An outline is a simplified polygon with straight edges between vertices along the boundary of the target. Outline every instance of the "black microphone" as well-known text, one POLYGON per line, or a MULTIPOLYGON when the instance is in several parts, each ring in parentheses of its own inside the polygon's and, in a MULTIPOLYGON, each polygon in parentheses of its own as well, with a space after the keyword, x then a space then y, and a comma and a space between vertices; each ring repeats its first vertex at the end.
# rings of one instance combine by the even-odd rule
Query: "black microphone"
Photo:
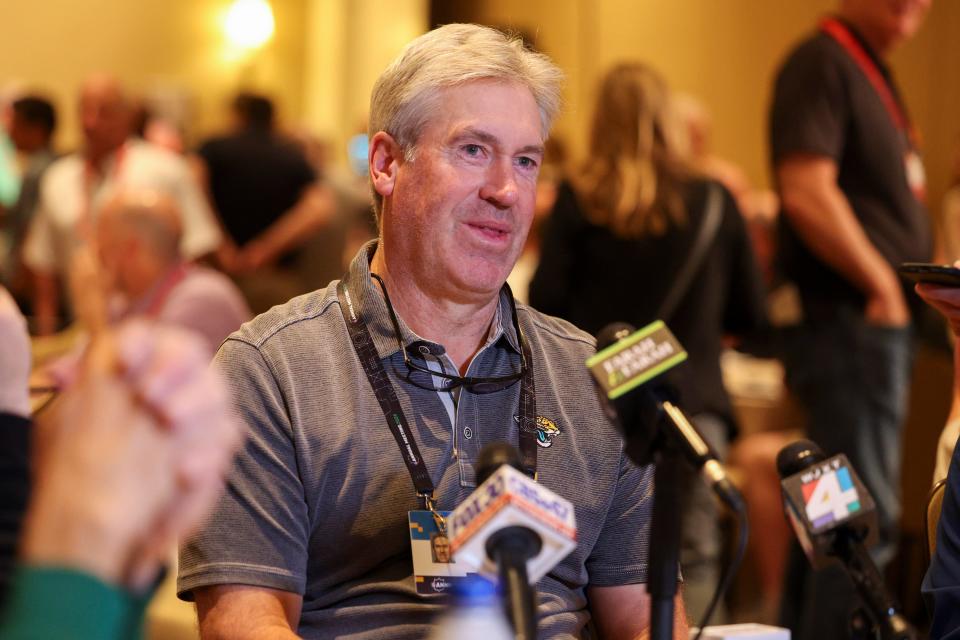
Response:
POLYGON ((597 336, 598 353, 586 362, 598 383, 606 412, 625 437, 627 455, 637 464, 644 465, 653 462, 653 455, 668 442, 677 446, 695 470, 699 470, 709 486, 726 504, 737 512, 745 507, 742 496, 730 480, 712 449, 675 403, 678 395, 664 374, 686 359, 686 353, 664 323, 658 321, 637 332, 627 323, 615 323, 607 326, 597 336))
MULTIPOLYGON (((543 545, 540 535, 529 527, 515 525, 503 528, 491 534, 485 545, 488 557, 498 565, 501 584, 503 588, 508 614, 518 639, 536 640, 536 614, 535 591, 528 579, 527 562, 539 554, 543 545)), ((516 448, 506 443, 500 442, 487 445, 481 451, 478 457, 476 472, 478 486, 484 482, 502 466, 506 465, 522 471, 521 458, 516 448)))
POLYGON ((785 512, 806 555, 816 570, 839 561, 853 582, 861 599, 877 624, 884 640, 913 640, 917 633, 898 611, 886 589, 879 571, 866 549, 876 536, 876 510, 872 497, 855 472, 845 455, 826 456, 819 446, 806 439, 785 446, 777 455, 777 468, 780 476, 785 512))

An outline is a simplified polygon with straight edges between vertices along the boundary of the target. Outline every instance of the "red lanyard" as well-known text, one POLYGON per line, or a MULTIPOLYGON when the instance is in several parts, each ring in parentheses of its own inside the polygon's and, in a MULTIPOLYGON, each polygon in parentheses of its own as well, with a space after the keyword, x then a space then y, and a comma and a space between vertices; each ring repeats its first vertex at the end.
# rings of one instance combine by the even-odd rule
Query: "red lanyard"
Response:
POLYGON ((870 55, 859 41, 853 34, 848 26, 836 18, 825 18, 820 25, 821 30, 838 42, 851 57, 865 75, 877 93, 888 112, 895 126, 906 135, 908 141, 913 148, 918 148, 918 141, 916 133, 909 119, 894 94, 890 85, 870 55))
POLYGON ((171 269, 161 282, 157 286, 150 298, 146 306, 142 311, 146 316, 153 317, 158 316, 173 289, 183 281, 190 271, 191 267, 185 263, 180 263, 171 269))

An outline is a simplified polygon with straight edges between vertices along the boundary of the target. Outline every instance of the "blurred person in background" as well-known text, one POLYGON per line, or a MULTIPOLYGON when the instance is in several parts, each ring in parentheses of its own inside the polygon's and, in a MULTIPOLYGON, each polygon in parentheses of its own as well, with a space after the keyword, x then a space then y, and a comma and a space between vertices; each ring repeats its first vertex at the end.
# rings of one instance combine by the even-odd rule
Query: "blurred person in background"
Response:
MULTIPOLYGON (((627 322, 639 328, 659 319, 665 320, 689 354, 685 375, 678 378, 681 405, 722 458, 736 426, 721 376, 720 357, 725 334, 741 335, 760 329, 765 322, 763 285, 743 220, 733 197, 721 184, 698 175, 686 160, 683 133, 664 80, 652 69, 640 63, 622 63, 613 68, 602 80, 592 121, 590 155, 574 179, 561 185, 551 217, 546 221, 541 243, 541 261, 530 287, 530 303, 539 310, 561 317, 594 334, 613 321, 627 322)), ((687 610, 695 620, 702 615, 718 582, 721 545, 716 506, 709 490, 691 470, 687 477, 689 502, 685 508, 681 561, 687 610)))
POLYGON ((0 281, 6 284, 18 299, 25 297, 28 289, 27 276, 22 267, 22 246, 28 227, 38 205, 42 177, 50 165, 56 158, 52 145, 57 121, 56 111, 52 103, 44 97, 35 95, 24 95, 14 101, 11 107, 11 118, 9 128, 9 137, 17 151, 23 157, 24 165, 19 196, 17 200, 0 219, 0 227, 6 233, 9 250, 5 265, 0 263, 0 281))
POLYGON ((699 172, 724 185, 737 201, 742 213, 746 197, 751 189, 748 177, 742 168, 734 162, 720 156, 714 152, 712 146, 713 124, 711 114, 702 101, 690 94, 677 93, 672 97, 673 107, 685 128, 688 138, 687 143, 691 162, 699 172))
POLYGON ((96 75, 86 80, 81 87, 79 98, 80 120, 83 131, 83 149, 53 163, 41 181, 39 203, 27 235, 24 251, 24 262, 34 273, 34 310, 38 334, 50 333, 56 329, 62 305, 61 290, 74 250, 89 240, 100 206, 119 188, 147 189, 163 193, 176 201, 183 218, 182 253, 189 260, 212 253, 219 247, 221 235, 214 218, 185 161, 171 152, 131 137, 131 104, 120 83, 110 76, 96 75))
POLYGON ((190 329, 202 336, 211 356, 227 336, 252 317, 246 302, 234 283, 220 272, 185 261, 181 249, 182 221, 176 202, 162 193, 146 191, 120 191, 104 205, 96 224, 96 245, 110 313, 115 320, 138 316, 150 317, 163 323, 190 329))
POLYGON ((79 366, 76 380, 32 426, 26 412, 29 355, 26 323, 4 290, 0 287, 0 353, 14 356, 16 366, 0 370, 0 497, 3 582, 10 577, 12 542, 19 539, 19 555, 7 598, 0 597, 0 636, 7 640, 66 638, 79 640, 140 638, 144 608, 172 544, 196 527, 222 489, 223 478, 243 434, 228 409, 224 383, 207 365, 207 352, 200 338, 180 330, 133 322, 97 335, 79 366))
MULTIPOLYGON (((958 136, 954 147, 954 160, 950 185, 943 199, 941 219, 947 260, 951 262, 960 260, 960 136, 958 136)), ((960 433, 960 385, 955 385, 950 415, 938 441, 934 474, 934 483, 946 477, 960 433)), ((956 343, 956 336, 951 333, 952 339, 956 343)))
POLYGON ((538 177, 534 218, 522 252, 507 280, 515 299, 525 304, 529 304, 529 286, 540 260, 540 246, 543 224, 552 211, 556 201, 560 185, 567 179, 567 167, 568 157, 566 145, 559 137, 550 137, 545 144, 544 158, 538 177))
POLYGON ((230 133, 210 140, 199 147, 195 169, 228 236, 217 257, 226 271, 239 277, 238 281, 257 314, 306 291, 295 269, 295 257, 292 252, 326 224, 334 209, 334 199, 330 190, 317 184, 315 174, 300 148, 275 130, 274 104, 265 96, 242 92, 232 101, 230 133))
POLYGON ((134 135, 152 144, 178 154, 185 153, 184 131, 172 119, 158 114, 145 99, 138 99, 133 106, 132 128, 134 135))
MULTIPOLYGON (((896 552, 900 514, 901 432, 906 414, 913 354, 910 316, 922 305, 894 270, 901 262, 928 262, 932 253, 932 236, 924 199, 925 184, 916 135, 885 60, 896 46, 916 33, 932 0, 841 0, 838 13, 823 20, 818 31, 794 48, 777 74, 770 116, 771 158, 781 200, 780 251, 785 274, 795 282, 801 298, 803 319, 783 344, 787 384, 807 413, 807 434, 830 455, 845 453, 876 501, 879 518, 879 543, 871 552, 882 570, 896 552)), ((781 623, 791 629, 797 640, 849 638, 850 615, 857 602, 853 586, 838 566, 812 573, 800 548, 794 544, 785 587, 781 623)))
POLYGON ((23 515, 29 494, 30 470, 30 402, 28 384, 31 366, 31 354, 26 322, 13 299, 4 287, 0 285, 0 391, 0 610, 4 601, 13 572, 23 515))
MULTIPOLYGON (((960 451, 955 447, 960 418, 960 343, 956 339, 960 332, 960 288, 921 284, 915 289, 925 301, 940 312, 947 321, 954 339, 954 368, 953 403, 944 434, 953 433, 953 442, 947 443, 941 438, 937 454, 937 471, 934 480, 947 479, 937 529, 935 549, 921 588, 931 614, 930 639, 936 640, 960 637, 960 451)), ((954 264, 960 268, 960 261, 954 264)))
POLYGON ((15 82, 0 87, 0 215, 15 203, 19 195, 20 181, 20 172, 17 164, 16 149, 8 133, 10 128, 12 116, 11 104, 20 94, 20 84, 15 82))
POLYGON ((307 127, 300 127, 293 134, 320 182, 330 189, 334 197, 333 216, 326 222, 322 233, 314 234, 299 250, 297 260, 300 279, 305 287, 311 290, 324 287, 332 280, 343 274, 359 247, 376 235, 376 225, 371 207, 368 179, 366 173, 358 173, 354 162, 338 162, 337 155, 346 160, 359 150, 361 139, 365 159, 367 146, 365 131, 349 141, 346 149, 336 148, 332 140, 314 135, 307 127))
POLYGON ((756 256, 768 284, 773 280, 774 240, 774 225, 779 204, 776 194, 772 190, 755 188, 742 168, 734 162, 718 155, 712 150, 713 123, 709 111, 701 101, 689 94, 677 94, 673 100, 673 106, 684 123, 688 137, 688 148, 691 163, 698 172, 724 185, 737 201, 738 207, 746 222, 756 256))
POLYGON ((944 234, 944 243, 947 254, 947 261, 951 263, 960 259, 960 134, 958 134, 954 143, 953 160, 948 189, 943 199, 941 220, 944 234))

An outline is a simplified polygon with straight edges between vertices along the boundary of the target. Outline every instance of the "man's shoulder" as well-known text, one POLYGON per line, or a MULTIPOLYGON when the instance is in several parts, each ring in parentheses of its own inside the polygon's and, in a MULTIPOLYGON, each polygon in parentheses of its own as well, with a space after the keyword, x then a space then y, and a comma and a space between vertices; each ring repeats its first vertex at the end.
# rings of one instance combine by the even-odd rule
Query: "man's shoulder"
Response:
POLYGON ((246 306, 242 293, 235 283, 224 274, 212 268, 200 266, 193 266, 180 284, 172 291, 171 296, 190 300, 197 299, 206 302, 228 301, 232 303, 238 301, 246 306))
POLYGON ((595 338, 566 320, 545 314, 525 304, 517 303, 517 308, 522 327, 529 335, 529 339, 541 346, 547 357, 570 358, 588 357, 596 350, 596 342, 595 338))
POLYGON ((781 79, 788 78, 798 75, 806 76, 832 69, 842 69, 846 67, 847 57, 838 43, 831 37, 825 33, 817 31, 798 43, 787 55, 779 68, 778 75, 781 79))
MULTIPOLYGON (((83 160, 78 153, 72 153, 56 159, 52 161, 43 174, 42 183, 45 188, 61 188, 68 182, 79 176, 83 168, 83 160)), ((79 189, 81 185, 78 181, 75 186, 79 189)))
POLYGON ((187 275, 183 282, 183 287, 187 289, 206 287, 210 287, 218 291, 240 292, 240 290, 229 277, 222 272, 209 267, 198 265, 193 265, 189 270, 187 275))
MULTIPOLYGON (((290 342, 299 343, 302 338, 331 330, 338 323, 342 324, 342 317, 337 300, 335 282, 326 287, 293 298, 284 304, 275 306, 246 323, 236 332, 229 337, 227 341, 241 341, 261 351, 281 351, 290 342)), ((311 344, 310 348, 320 348, 321 344, 311 344)))

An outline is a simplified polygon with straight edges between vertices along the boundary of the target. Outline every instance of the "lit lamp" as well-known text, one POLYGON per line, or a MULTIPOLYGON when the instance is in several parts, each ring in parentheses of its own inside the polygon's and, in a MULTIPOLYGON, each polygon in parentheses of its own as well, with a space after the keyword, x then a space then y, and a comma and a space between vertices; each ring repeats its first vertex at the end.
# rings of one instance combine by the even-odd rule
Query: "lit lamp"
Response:
POLYGON ((265 0, 234 0, 226 14, 224 24, 225 33, 230 44, 241 50, 251 51, 259 48, 267 42, 273 36, 275 25, 273 12, 269 3, 265 0))

